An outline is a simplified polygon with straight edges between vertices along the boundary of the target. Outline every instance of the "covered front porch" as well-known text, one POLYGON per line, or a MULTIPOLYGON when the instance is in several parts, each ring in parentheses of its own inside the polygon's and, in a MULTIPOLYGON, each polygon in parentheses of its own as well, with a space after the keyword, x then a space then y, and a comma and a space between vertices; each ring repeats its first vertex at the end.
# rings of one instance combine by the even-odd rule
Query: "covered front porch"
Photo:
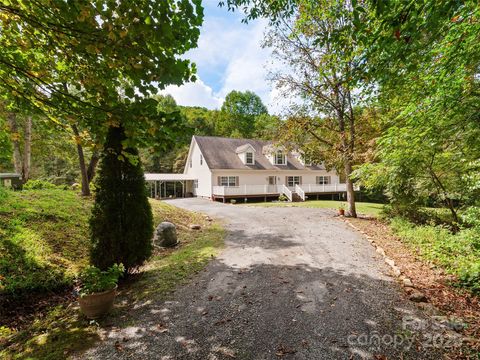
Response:
POLYGON ((193 196, 193 183, 197 179, 185 174, 157 173, 149 173, 144 175, 149 191, 149 196, 156 199, 178 198, 189 197, 193 196))
POLYGON ((287 197, 289 201, 305 201, 308 197, 323 194, 337 194, 346 192, 347 188, 345 183, 340 183, 336 184, 298 184, 294 186, 278 185, 251 185, 229 186, 213 186, 213 198, 216 199, 247 198, 256 197, 260 198, 262 197, 267 198, 283 195, 287 197))

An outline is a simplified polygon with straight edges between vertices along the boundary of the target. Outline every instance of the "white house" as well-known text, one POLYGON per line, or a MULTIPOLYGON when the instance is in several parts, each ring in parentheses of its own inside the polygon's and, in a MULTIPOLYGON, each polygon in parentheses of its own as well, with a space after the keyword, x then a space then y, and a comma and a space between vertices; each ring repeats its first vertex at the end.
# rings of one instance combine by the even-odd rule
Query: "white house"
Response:
POLYGON ((146 179, 150 184, 151 193, 153 197, 184 196, 196 196, 225 201, 225 199, 258 197, 263 198, 274 198, 283 194, 291 201, 297 200, 302 201, 309 197, 313 197, 325 194, 344 194, 346 190, 346 184, 342 182, 335 171, 328 171, 321 165, 314 165, 305 163, 300 154, 286 151, 283 147, 275 145, 271 142, 259 140, 215 137, 193 136, 191 142, 187 160, 183 174, 146 174, 146 179))

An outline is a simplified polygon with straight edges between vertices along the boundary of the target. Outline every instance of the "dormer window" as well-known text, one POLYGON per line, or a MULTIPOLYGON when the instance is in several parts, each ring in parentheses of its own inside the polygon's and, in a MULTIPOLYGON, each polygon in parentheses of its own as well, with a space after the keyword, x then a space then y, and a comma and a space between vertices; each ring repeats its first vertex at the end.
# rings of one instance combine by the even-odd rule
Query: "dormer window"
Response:
POLYGON ((245 155, 245 163, 248 165, 253 165, 254 163, 254 156, 253 152, 246 152, 245 155))
POLYGON ((275 165, 286 165, 286 157, 285 153, 281 150, 277 150, 275 154, 275 165))
POLYGON ((255 163, 255 154, 256 150, 255 149, 252 145, 247 143, 240 146, 236 148, 236 152, 243 163, 243 164, 248 165, 254 165, 255 163))

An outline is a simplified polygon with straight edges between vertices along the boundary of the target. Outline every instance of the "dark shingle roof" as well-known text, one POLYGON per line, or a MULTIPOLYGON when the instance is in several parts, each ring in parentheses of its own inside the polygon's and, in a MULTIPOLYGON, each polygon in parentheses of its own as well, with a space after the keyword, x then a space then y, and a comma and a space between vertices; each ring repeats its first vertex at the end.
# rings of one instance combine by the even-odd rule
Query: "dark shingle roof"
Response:
POLYGON ((264 155, 262 150, 264 146, 273 143, 268 141, 248 139, 239 139, 218 137, 200 136, 193 136, 200 149, 206 162, 210 169, 237 169, 278 170, 324 170, 324 166, 304 166, 295 158, 289 153, 287 156, 287 165, 275 165, 270 162, 268 158, 264 155), (249 144, 255 149, 255 165, 245 165, 236 152, 237 147, 249 144))

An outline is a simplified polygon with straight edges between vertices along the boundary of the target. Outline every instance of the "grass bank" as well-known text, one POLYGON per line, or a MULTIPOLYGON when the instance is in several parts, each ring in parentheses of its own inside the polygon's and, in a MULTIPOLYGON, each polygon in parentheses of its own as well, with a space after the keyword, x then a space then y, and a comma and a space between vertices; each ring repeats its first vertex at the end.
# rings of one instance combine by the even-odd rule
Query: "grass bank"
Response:
MULTIPOLYGON (((304 202, 276 202, 254 203, 247 204, 251 206, 274 207, 274 206, 281 207, 298 207, 317 208, 321 208, 337 210, 341 204, 347 209, 347 203, 342 201, 324 200, 308 200, 304 202)), ((357 213, 370 216, 378 216, 382 210, 384 205, 382 204, 363 202, 356 202, 357 213)))
MULTIPOLYGON (((104 321, 92 322, 81 316, 74 301, 64 301, 37 312, 32 320, 18 328, 5 323, 0 323, 0 359, 59 359, 68 358, 71 354, 87 348, 99 339, 98 330, 108 322, 125 314, 136 301, 141 300, 165 298, 180 284, 199 271, 220 251, 223 245, 224 231, 220 224, 208 222, 201 214, 189 212, 158 201, 151 201, 155 224, 164 221, 170 221, 176 224, 181 245, 171 250, 157 250, 140 275, 120 286, 119 300, 113 312, 104 321), (190 230, 188 224, 195 223, 202 225, 202 230, 190 230)), ((49 189, 2 194, 2 234, 1 241, 2 247, 12 242, 6 234, 13 234, 17 237, 15 250, 26 258, 33 258, 32 262, 21 262, 22 270, 8 273, 10 290, 19 289, 24 293, 30 289, 43 290, 45 286, 32 286, 42 279, 50 281, 49 291, 59 284, 67 285, 81 266, 87 263, 88 253, 88 217, 90 212, 91 200, 82 199, 72 191, 49 189), (55 277, 47 274, 53 268, 60 277, 61 282, 55 282, 55 277), (31 263, 36 266, 23 266, 31 263), (31 222, 24 219, 36 219, 31 222), (29 284, 20 287, 17 284, 29 284), (38 242, 33 247, 32 241, 38 242), (29 273, 31 270, 40 274, 29 273)), ((16 267, 15 252, 10 252, 8 258, 1 258, 7 266, 10 258, 16 267)))
POLYGON ((0 264, 0 295, 19 296, 36 292, 54 291, 71 283, 76 273, 88 263, 88 228, 87 224, 91 206, 91 200, 82 198, 73 191, 54 189, 47 190, 32 190, 15 192, 3 190, 0 200, 0 264))

